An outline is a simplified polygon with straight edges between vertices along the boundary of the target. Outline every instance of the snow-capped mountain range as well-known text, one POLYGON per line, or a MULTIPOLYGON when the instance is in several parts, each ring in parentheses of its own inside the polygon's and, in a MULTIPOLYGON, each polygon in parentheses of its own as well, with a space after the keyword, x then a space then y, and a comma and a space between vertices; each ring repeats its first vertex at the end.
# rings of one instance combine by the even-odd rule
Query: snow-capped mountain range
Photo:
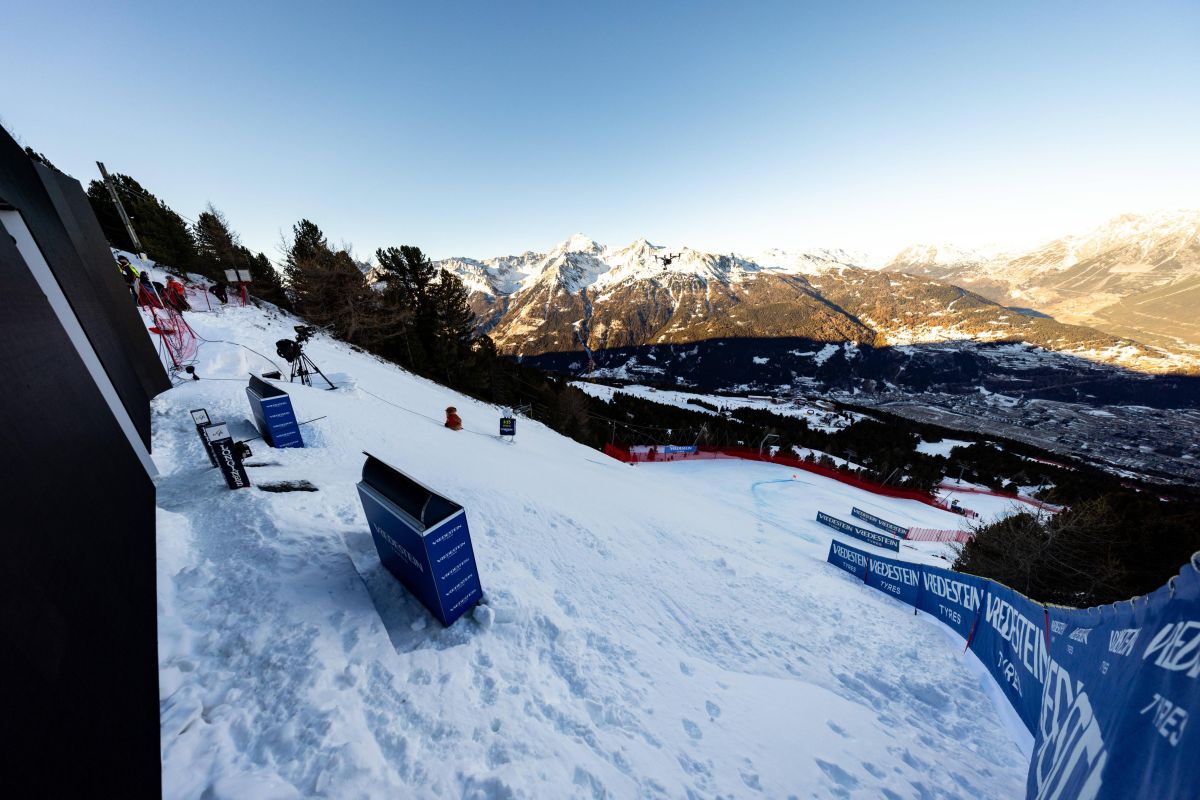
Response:
POLYGON ((465 281, 481 328, 489 333, 502 351, 519 355, 699 341, 708 339, 796 337, 888 347, 948 341, 1017 341, 1145 371, 1170 372, 1200 368, 1200 354, 1160 339, 1150 346, 1132 327, 1114 334, 1052 319, 1062 304, 1047 308, 1037 298, 1067 296, 1093 285, 1155 288, 1165 281, 1194 279, 1200 292, 1200 258, 1195 257, 1198 214, 1122 217, 1089 236, 1062 239, 1020 256, 942 246, 914 246, 904 250, 883 267, 866 265, 864 257, 842 250, 767 251, 755 254, 717 253, 653 244, 643 238, 621 247, 606 246, 578 233, 548 250, 487 259, 451 258, 436 263, 465 281))
POLYGON ((482 261, 468 258, 452 258, 439 261, 437 265, 458 275, 471 290, 496 297, 511 296, 532 288, 549 275, 572 294, 587 289, 599 291, 630 281, 679 276, 692 276, 724 282, 734 282, 758 273, 812 275, 834 267, 863 265, 864 259, 842 250, 790 251, 773 249, 751 256, 706 253, 686 247, 676 249, 652 244, 643 237, 620 249, 601 245, 583 234, 575 234, 544 253, 528 251, 520 255, 489 258, 482 261), (660 259, 676 256, 667 265, 660 259))
POLYGON ((1147 215, 1121 215, 1084 234, 1062 237, 1027 252, 1013 253, 969 251, 951 247, 911 247, 890 260, 886 268, 950 282, 1006 305, 1036 309, 1061 321, 1091 326, 1109 333, 1186 352, 1200 353, 1200 323, 1195 312, 1200 306, 1200 210, 1180 210, 1147 215))

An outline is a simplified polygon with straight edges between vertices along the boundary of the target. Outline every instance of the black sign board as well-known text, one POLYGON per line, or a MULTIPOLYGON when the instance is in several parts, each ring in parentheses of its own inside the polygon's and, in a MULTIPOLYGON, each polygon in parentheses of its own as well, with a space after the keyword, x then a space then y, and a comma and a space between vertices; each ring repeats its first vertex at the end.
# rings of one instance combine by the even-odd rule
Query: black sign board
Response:
POLYGON ((218 466, 230 489, 248 488, 251 484, 242 462, 240 450, 231 437, 226 423, 215 423, 202 429, 216 458, 218 466))
POLYGON ((515 418, 511 417, 502 417, 500 421, 499 436, 515 436, 515 418))
POLYGON ((190 410, 190 413, 203 446, 210 460, 211 466, 218 466, 218 462, 204 430, 207 427, 211 424, 207 411, 203 409, 190 410))

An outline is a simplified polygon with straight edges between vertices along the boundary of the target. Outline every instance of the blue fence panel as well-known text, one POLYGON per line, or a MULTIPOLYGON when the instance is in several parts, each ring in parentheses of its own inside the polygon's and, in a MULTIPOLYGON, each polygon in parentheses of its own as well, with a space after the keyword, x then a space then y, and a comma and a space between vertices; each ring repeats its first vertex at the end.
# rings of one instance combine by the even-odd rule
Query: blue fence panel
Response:
POLYGON ((908 534, 908 528, 899 525, 888 521, 856 507, 852 507, 852 516, 865 521, 879 528, 903 538, 908 534))
POLYGON ((828 557, 828 562, 844 570, 859 579, 865 581, 867 562, 867 553, 835 540, 831 542, 830 551, 828 557))
POLYGON ((1029 797, 1111 798, 1196 796, 1200 782, 1200 736, 1191 717, 1200 713, 1200 576, 1190 563, 1165 587, 1133 601, 1084 610, 1051 608, 1051 656, 1027 787, 1029 797))
POLYGON ((870 555, 868 559, 866 584, 878 589, 911 606, 916 606, 921 583, 921 566, 919 565, 875 555, 870 555))
POLYGON ((1120 604, 1081 610, 1043 606, 994 581, 925 565, 908 564, 833 541, 827 561, 869 584, 938 618, 964 638, 1036 738, 1027 784, 1027 798, 1081 798, 1087 800, 1116 800, 1120 798, 1194 796, 1200 783, 1200 735, 1190 717, 1200 714, 1200 572, 1193 562, 1166 586, 1148 596, 1120 604))
POLYGON ((983 613, 988 581, 974 576, 923 565, 919 598, 917 607, 946 624, 965 640, 969 638, 983 613))
POLYGON ((1049 649, 1045 608, 1012 590, 992 581, 987 581, 983 609, 969 646, 988 670, 1028 729, 1033 733, 1037 725, 1043 688, 1049 664, 1049 649))
POLYGON ((879 547, 899 551, 899 540, 892 536, 863 528, 837 518, 823 512, 817 512, 817 521, 843 533, 879 547))

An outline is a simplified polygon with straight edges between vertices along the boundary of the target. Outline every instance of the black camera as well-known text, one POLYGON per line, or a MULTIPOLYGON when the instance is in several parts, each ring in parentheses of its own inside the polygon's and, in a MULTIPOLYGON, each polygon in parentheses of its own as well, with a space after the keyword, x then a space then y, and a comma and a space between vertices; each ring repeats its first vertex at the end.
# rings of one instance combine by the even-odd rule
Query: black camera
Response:
POLYGON ((310 326, 298 325, 293 327, 296 332, 296 343, 302 343, 309 340, 316 332, 316 328, 310 326))
POLYGON ((292 362, 299 358, 301 353, 301 348, 297 341, 286 339, 281 339, 276 342, 276 349, 278 356, 290 362, 292 362))

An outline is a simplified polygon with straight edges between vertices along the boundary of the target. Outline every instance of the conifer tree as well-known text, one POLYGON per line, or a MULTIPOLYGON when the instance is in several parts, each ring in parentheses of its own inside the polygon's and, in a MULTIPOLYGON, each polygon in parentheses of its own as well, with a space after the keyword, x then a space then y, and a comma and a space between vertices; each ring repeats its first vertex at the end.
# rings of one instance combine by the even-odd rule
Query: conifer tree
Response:
MULTIPOLYGON (((146 190, 134 178, 121 174, 113 174, 113 179, 122 202, 149 257, 162 264, 180 271, 188 271, 195 267, 196 249, 191 230, 184 220, 165 203, 146 190)), ((90 203, 110 244, 121 249, 133 252, 134 248, 106 187, 99 181, 91 181, 87 193, 90 203)))
POLYGON ((446 270, 440 270, 438 280, 429 287, 429 303, 433 327, 432 334, 435 356, 441 371, 449 380, 453 374, 472 367, 470 342, 474 335, 474 315, 468 306, 468 293, 461 279, 446 270))
POLYGON ((247 268, 239 263, 237 250, 239 244, 236 234, 232 232, 224 215, 210 203, 199 216, 193 228, 193 234, 196 245, 196 270, 210 279, 224 280, 224 272, 228 269, 247 268))
POLYGON ((377 293, 368 286, 363 272, 346 249, 333 251, 321 229, 309 220, 302 220, 293 227, 293 239, 287 248, 285 274, 293 296, 295 310, 314 324, 328 328, 333 334, 346 341, 373 350, 379 346, 395 323, 394 317, 380 302, 377 293))
POLYGON ((237 261, 238 265, 247 265, 251 274, 252 280, 251 288, 254 296, 287 310, 291 310, 291 302, 285 291, 281 277, 278 271, 264 253, 253 253, 245 247, 239 247, 237 261))

